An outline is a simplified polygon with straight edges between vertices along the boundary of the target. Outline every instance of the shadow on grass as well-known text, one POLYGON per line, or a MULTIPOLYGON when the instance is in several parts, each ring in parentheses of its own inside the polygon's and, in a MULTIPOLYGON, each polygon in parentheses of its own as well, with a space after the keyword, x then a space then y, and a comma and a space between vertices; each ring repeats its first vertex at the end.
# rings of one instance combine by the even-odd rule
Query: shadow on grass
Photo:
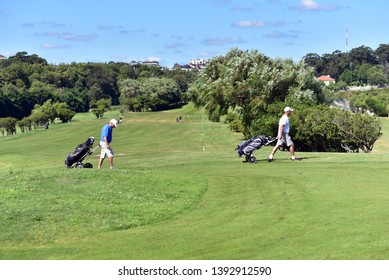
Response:
MULTIPOLYGON (((301 161, 314 158, 318 158, 316 156, 313 156, 309 157, 296 157, 296 159, 294 161, 301 161)), ((283 161, 289 161, 294 162, 289 158, 275 158, 270 162, 283 161)), ((255 163, 262 162, 268 162, 268 159, 266 158, 264 159, 257 159, 255 163)), ((242 163, 250 163, 250 162, 243 160, 242 163)))

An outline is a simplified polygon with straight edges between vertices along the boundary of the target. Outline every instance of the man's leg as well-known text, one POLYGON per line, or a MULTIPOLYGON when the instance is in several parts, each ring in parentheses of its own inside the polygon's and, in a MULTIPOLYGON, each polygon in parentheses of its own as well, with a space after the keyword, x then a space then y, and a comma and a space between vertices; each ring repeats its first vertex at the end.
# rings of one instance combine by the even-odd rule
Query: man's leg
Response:
POLYGON ((113 167, 113 157, 108 157, 110 166, 110 169, 114 168, 113 167))
POLYGON ((99 161, 98 165, 98 169, 100 169, 102 164, 104 160, 104 158, 100 158, 99 161))
POLYGON ((290 150, 291 158, 292 160, 296 160, 295 159, 294 144, 292 144, 289 149, 290 150))
POLYGON ((272 150, 271 154, 269 155, 268 160, 269 162, 273 160, 273 157, 276 152, 280 147, 280 145, 276 145, 272 150))

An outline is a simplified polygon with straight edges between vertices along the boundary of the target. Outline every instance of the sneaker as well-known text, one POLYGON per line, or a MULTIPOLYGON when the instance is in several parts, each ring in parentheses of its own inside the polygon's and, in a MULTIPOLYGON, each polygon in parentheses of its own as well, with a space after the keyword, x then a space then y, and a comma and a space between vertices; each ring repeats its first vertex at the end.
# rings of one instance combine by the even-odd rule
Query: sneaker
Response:
POLYGON ((295 156, 292 156, 291 159, 293 161, 297 160, 296 159, 295 156))
POLYGON ((268 162, 272 162, 273 161, 273 157, 269 156, 268 158, 268 162))
POLYGON ((113 170, 118 169, 114 166, 111 166, 110 169, 113 170))

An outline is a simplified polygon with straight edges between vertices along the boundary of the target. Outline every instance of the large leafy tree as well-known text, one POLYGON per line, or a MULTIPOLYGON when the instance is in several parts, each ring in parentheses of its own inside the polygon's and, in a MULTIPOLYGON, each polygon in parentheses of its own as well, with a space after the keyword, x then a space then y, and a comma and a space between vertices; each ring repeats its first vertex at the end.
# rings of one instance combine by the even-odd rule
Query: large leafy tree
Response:
POLYGON ((180 92, 178 84, 173 80, 169 78, 151 78, 143 80, 143 82, 149 101, 149 106, 153 111, 167 109, 172 106, 176 105, 181 101, 180 96, 180 92))
POLYGON ((275 102, 282 102, 289 98, 295 102, 297 102, 304 99, 309 102, 319 103, 324 100, 322 92, 321 86, 315 78, 313 68, 306 66, 303 62, 295 63, 291 60, 272 59, 255 50, 249 52, 240 50, 233 48, 226 55, 215 58, 209 61, 207 65, 191 88, 189 92, 191 98, 197 106, 204 106, 211 120, 218 121, 222 115, 226 115, 229 109, 237 111, 241 118, 244 133, 248 135, 253 121, 266 112, 269 105, 275 102), (306 97, 302 99, 298 96, 306 97))
POLYGON ((318 77, 323 71, 325 66, 323 60, 323 58, 319 55, 315 53, 308 53, 308 54, 304 56, 302 60, 308 65, 314 68, 315 69, 315 73, 318 77))
POLYGON ((377 57, 380 64, 385 64, 389 62, 389 44, 380 44, 378 48, 376 49, 375 53, 377 57))
POLYGON ((330 54, 324 54, 322 60, 323 58, 323 62, 324 66, 320 75, 329 75, 333 78, 338 79, 340 75, 344 70, 349 68, 350 66, 350 62, 347 54, 342 52, 338 50, 337 50, 330 54))
POLYGON ((122 105, 126 107, 129 110, 136 111, 140 111, 146 107, 143 101, 146 95, 146 90, 143 84, 140 80, 130 79, 121 79, 118 83, 120 95, 119 99, 122 105))
POLYGON ((356 47, 358 48, 353 48, 348 55, 349 57, 350 62, 351 62, 355 65, 363 64, 366 63, 374 65, 378 63, 377 57, 374 52, 371 48, 363 45, 364 46, 356 47))
POLYGON ((119 81, 120 102, 130 110, 138 111, 143 110, 160 110, 169 108, 180 103, 181 97, 179 85, 171 78, 158 78, 152 77, 150 78, 145 78, 136 80, 134 79, 124 79, 119 81))

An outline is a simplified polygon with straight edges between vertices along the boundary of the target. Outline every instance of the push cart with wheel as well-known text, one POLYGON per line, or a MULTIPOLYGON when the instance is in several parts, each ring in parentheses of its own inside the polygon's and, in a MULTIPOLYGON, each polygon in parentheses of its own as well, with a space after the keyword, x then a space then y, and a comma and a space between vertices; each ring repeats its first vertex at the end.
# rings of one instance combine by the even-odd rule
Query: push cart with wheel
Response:
POLYGON ((99 148, 99 146, 96 146, 96 147, 92 149, 94 142, 94 137, 89 137, 87 141, 77 146, 73 152, 69 153, 65 161, 65 166, 68 168, 93 168, 93 165, 90 163, 83 163, 83 160, 88 156, 92 154, 95 150, 99 148))
POLYGON ((239 157, 245 155, 245 161, 251 163, 256 163, 256 157, 251 154, 256 150, 261 148, 262 147, 270 144, 276 140, 276 138, 263 135, 259 135, 246 140, 239 143, 236 150, 237 150, 239 157))

